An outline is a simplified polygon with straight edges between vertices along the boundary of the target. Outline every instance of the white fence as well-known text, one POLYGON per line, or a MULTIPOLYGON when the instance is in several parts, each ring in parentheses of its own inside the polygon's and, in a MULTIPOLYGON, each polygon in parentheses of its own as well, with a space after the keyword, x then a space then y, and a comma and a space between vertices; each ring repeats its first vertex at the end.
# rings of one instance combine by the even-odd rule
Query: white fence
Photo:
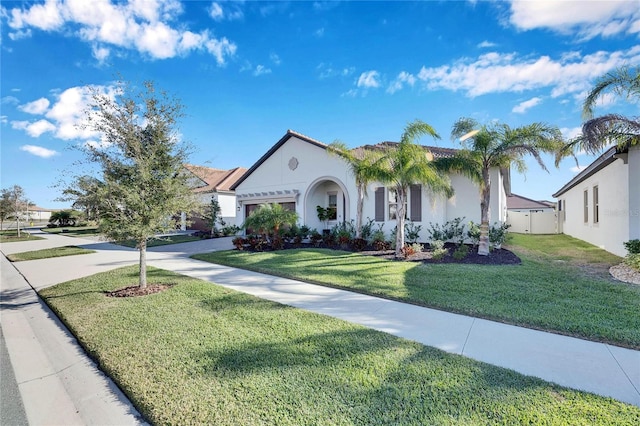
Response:
POLYGON ((557 215, 555 211, 550 210, 548 211, 508 211, 507 216, 507 223, 512 226, 509 229, 510 232, 527 234, 554 234, 558 232, 557 227, 557 215))

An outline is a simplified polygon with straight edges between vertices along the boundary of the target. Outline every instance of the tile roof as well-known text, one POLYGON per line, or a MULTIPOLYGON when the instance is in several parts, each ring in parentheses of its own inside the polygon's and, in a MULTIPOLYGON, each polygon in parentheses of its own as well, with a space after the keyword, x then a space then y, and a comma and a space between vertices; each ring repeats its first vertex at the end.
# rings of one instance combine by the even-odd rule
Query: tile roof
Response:
MULTIPOLYGON (((458 149, 450 148, 446 148, 422 145, 426 150, 430 151, 435 158, 449 158, 454 156, 458 149)), ((374 145, 365 145, 358 147, 354 148, 353 151, 356 156, 361 155, 362 150, 382 150, 386 148, 397 146, 398 142, 385 141, 374 145)))
POLYGON ((546 201, 539 201, 533 200, 516 194, 512 194, 507 197, 507 209, 535 209, 552 208, 555 206, 553 204, 546 201))
POLYGON ((207 192, 212 192, 231 191, 232 184, 233 186, 247 170, 246 168, 238 167, 228 170, 224 170, 194 165, 186 164, 183 166, 201 181, 201 185, 196 187, 193 191, 198 193, 207 192))

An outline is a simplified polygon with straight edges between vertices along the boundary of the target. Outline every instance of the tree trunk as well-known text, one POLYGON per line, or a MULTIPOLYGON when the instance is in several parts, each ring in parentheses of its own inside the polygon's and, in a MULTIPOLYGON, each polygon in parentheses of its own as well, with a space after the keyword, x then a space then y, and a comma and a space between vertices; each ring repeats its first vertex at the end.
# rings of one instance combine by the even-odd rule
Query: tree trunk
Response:
POLYGON ((406 192, 405 188, 397 187, 396 190, 397 195, 396 216, 396 237, 395 258, 403 258, 403 254, 402 250, 404 246, 405 238, 404 226, 405 224, 405 209, 406 192))
POLYGON ((147 287, 147 276, 146 257, 147 241, 148 240, 144 239, 139 241, 138 246, 139 244, 139 250, 140 254, 139 259, 139 287, 143 289, 147 287))
POLYGON ((489 223, 490 189, 490 179, 489 170, 485 169, 483 172, 483 176, 484 184, 481 190, 481 216, 480 237, 478 249, 478 254, 484 256, 489 255, 490 250, 489 231, 489 223))
POLYGON ((357 190, 358 190, 357 196, 358 196, 357 208, 356 223, 356 238, 361 238, 362 234, 362 219, 363 211, 364 195, 364 191, 362 187, 358 186, 357 190))

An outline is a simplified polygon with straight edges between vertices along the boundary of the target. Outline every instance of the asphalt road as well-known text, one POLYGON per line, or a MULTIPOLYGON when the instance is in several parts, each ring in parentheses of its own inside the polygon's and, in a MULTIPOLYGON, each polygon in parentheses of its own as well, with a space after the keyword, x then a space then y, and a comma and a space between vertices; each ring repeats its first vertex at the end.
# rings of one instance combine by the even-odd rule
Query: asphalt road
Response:
POLYGON ((4 337, 0 327, 0 425, 6 425, 19 426, 28 424, 27 418, 14 373, 9 357, 4 337))

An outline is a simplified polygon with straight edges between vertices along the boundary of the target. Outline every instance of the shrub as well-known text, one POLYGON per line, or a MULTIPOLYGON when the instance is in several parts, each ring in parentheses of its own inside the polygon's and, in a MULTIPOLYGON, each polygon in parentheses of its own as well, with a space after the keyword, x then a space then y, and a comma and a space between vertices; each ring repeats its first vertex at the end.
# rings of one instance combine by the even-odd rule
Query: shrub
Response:
POLYGON ((237 237, 236 237, 232 240, 232 244, 239 250, 243 250, 244 249, 244 245, 248 243, 247 239, 244 238, 240 236, 237 237))
POLYGON ((640 254, 640 239, 635 239, 623 243, 626 249, 630 255, 636 254, 640 254))
POLYGON ((356 238, 352 240, 352 246, 354 251, 363 251, 367 246, 367 240, 363 238, 356 238))
POLYGON ((367 218, 367 222, 361 225, 361 238, 368 241, 370 240, 373 234, 373 226, 374 222, 371 218, 367 218))
POLYGON ((469 248, 467 245, 461 244, 456 249, 453 254, 454 259, 459 260, 459 261, 465 258, 469 252, 469 248))
POLYGON ((634 254, 630 254, 626 256, 623 262, 628 266, 640 272, 640 253, 636 253, 634 254))
POLYGON ((499 248, 507 240, 508 234, 507 230, 511 225, 504 223, 499 225, 495 222, 494 225, 490 227, 489 232, 489 237, 490 245, 494 247, 499 248))
POLYGON ((447 222, 441 226, 438 224, 433 225, 430 221, 430 228, 428 232, 430 236, 430 240, 434 241, 439 240, 444 242, 451 241, 459 245, 464 244, 465 234, 465 226, 462 222, 464 217, 460 218, 456 218, 447 222))
POLYGON ((480 236, 480 225, 475 223, 471 220, 468 225, 469 228, 467 232, 467 236, 471 241, 474 247, 478 245, 479 244, 480 236))
POLYGON ((440 240, 435 240, 431 243, 432 253, 432 258, 435 260, 441 260, 445 257, 448 252, 448 251, 444 246, 444 241, 440 240))
POLYGON ((311 241, 311 242, 315 247, 319 247, 321 242, 323 241, 323 236, 318 231, 314 229, 315 230, 310 231, 309 237, 311 241))
POLYGON ((407 244, 403 247, 402 252, 405 257, 408 257, 417 253, 423 252, 422 251, 424 247, 421 244, 417 243, 413 243, 411 244, 407 244))
POLYGON ((419 225, 415 225, 412 221, 408 221, 410 222, 405 223, 405 236, 408 243, 412 244, 416 243, 419 237, 419 234, 423 226, 419 225))
POLYGON ((222 227, 220 231, 223 236, 232 236, 237 234, 241 229, 241 228, 236 225, 230 225, 222 227))

